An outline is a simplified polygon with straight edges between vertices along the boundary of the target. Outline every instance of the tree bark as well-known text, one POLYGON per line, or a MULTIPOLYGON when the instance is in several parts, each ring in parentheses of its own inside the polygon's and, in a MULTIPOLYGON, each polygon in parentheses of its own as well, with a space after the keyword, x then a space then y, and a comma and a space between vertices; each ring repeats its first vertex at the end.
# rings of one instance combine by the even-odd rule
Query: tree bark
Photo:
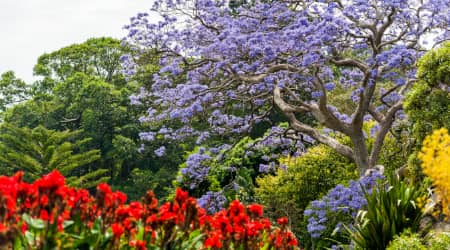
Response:
POLYGON ((368 149, 366 143, 366 141, 362 133, 361 134, 357 134, 350 137, 353 144, 354 158, 359 171, 360 176, 364 175, 366 171, 370 168, 369 162, 369 158, 368 149))

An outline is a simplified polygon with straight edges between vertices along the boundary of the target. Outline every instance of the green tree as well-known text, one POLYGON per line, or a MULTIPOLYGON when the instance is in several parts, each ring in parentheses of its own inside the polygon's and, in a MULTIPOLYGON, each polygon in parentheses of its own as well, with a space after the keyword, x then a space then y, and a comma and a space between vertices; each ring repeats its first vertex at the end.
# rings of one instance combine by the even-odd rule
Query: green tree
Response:
POLYGON ((85 150, 85 144, 89 142, 90 138, 78 139, 81 130, 71 131, 61 131, 49 130, 41 126, 39 126, 33 129, 16 127, 5 122, 0 128, 1 132, 0 137, 0 162, 2 174, 9 174, 20 170, 24 171, 27 178, 34 180, 54 169, 58 169, 62 174, 68 177, 67 181, 70 185, 87 188, 93 187, 99 183, 109 180, 104 175, 107 170, 103 169, 92 169, 90 164, 97 161, 100 157, 99 150, 85 150))
POLYGON ((158 55, 150 51, 139 62, 138 74, 127 82, 120 72, 120 55, 127 52, 127 47, 120 47, 120 41, 109 38, 92 38, 83 43, 71 45, 51 53, 42 55, 34 68, 34 74, 43 78, 34 84, 32 99, 9 108, 5 113, 5 121, 20 127, 36 128, 41 125, 49 129, 60 131, 71 130, 83 130, 79 133, 80 138, 91 138, 84 146, 88 150, 99 149, 101 157, 91 169, 107 169, 111 184, 127 191, 128 195, 144 195, 147 188, 154 187, 159 198, 164 197, 167 193, 164 186, 169 186, 178 171, 178 166, 183 160, 181 152, 185 150, 183 143, 167 145, 163 140, 157 143, 148 143, 142 153, 137 152, 141 145, 139 134, 147 124, 141 124, 138 119, 147 111, 144 107, 130 104, 130 95, 137 92, 141 86, 152 86, 151 76, 160 69, 157 65, 158 55), (156 157, 153 151, 163 145, 167 148, 167 155, 160 157, 156 157), (141 185, 145 179, 154 184, 145 187, 141 185), (134 173, 143 173, 153 178, 141 178, 141 174, 134 173))
POLYGON ((427 52, 420 60, 418 64, 418 71, 417 75, 419 80, 412 88, 405 100, 404 108, 411 123, 411 136, 414 140, 415 147, 409 159, 409 166, 420 178, 420 164, 417 158, 417 153, 420 149, 425 136, 429 134, 434 130, 444 127, 450 130, 450 94, 449 90, 450 86, 450 41, 444 44, 439 48, 427 52))
POLYGON ((0 76, 0 111, 3 112, 8 106, 24 101, 29 98, 29 86, 27 86, 25 82, 15 76, 15 73, 12 71, 7 71, 0 76))
POLYGON ((81 72, 87 75, 96 76, 107 82, 124 86, 125 80, 120 71, 120 56, 124 53, 128 51, 126 47, 120 45, 120 41, 109 37, 102 37, 100 38, 92 38, 80 44, 74 44, 60 49, 51 53, 47 53, 40 56, 37 63, 34 68, 34 74, 44 78, 35 84, 34 89, 35 93, 49 93, 57 83, 65 80, 76 73, 81 72))

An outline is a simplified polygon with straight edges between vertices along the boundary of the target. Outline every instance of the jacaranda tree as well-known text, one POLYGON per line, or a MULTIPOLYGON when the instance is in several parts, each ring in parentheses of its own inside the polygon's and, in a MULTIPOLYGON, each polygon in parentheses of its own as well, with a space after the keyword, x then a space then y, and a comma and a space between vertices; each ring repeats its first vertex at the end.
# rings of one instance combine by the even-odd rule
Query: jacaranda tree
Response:
MULTIPOLYGON (((396 120, 402 117, 403 95, 415 81, 416 69, 415 63, 424 50, 426 41, 441 42, 449 37, 450 5, 449 0, 391 0, 255 1, 231 10, 226 0, 160 0, 155 2, 152 11, 160 13, 162 20, 154 24, 148 22, 148 13, 141 13, 131 19, 131 24, 126 27, 130 32, 125 41, 136 51, 156 50, 161 56, 159 73, 154 75, 152 89, 144 89, 131 100, 136 103, 143 102, 150 103, 147 116, 141 120, 149 122, 159 122, 167 119, 180 121, 181 126, 141 134, 144 138, 151 139, 161 133, 167 138, 178 139, 192 135, 204 138, 216 133, 227 136, 249 133, 253 126, 264 121, 272 112, 282 112, 289 121, 289 127, 280 133, 292 139, 300 139, 305 135, 332 148, 342 155, 356 163, 361 173, 376 164, 385 137, 396 120), (345 91, 352 101, 351 112, 344 112, 341 107, 336 107, 332 99, 333 91, 345 91), (374 144, 368 147, 362 127, 367 120, 375 120, 377 124, 374 129, 374 144), (323 131, 324 127, 349 137, 352 145, 344 145, 323 131), (322 126, 314 127, 297 118, 303 113, 309 114, 322 126), (210 127, 194 126, 205 119, 210 127)), ((133 75, 137 70, 134 56, 124 56, 123 60, 128 74, 133 75)))

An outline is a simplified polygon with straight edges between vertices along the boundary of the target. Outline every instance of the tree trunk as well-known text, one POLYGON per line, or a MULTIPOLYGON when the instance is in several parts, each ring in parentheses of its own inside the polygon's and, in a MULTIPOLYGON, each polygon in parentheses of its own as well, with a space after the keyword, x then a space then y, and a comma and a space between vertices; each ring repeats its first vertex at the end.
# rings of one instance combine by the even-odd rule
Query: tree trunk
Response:
POLYGON ((370 168, 369 164, 369 160, 368 151, 364 136, 362 134, 358 135, 351 136, 351 139, 354 146, 354 154, 355 164, 357 165, 360 176, 363 176, 368 169, 370 168))

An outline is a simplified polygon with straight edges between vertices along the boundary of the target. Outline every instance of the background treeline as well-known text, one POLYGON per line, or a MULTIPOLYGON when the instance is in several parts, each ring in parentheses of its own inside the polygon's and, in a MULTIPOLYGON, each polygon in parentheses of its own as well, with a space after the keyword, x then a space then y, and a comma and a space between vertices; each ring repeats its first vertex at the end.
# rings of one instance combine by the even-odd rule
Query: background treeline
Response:
POLYGON ((182 161, 183 152, 187 146, 182 143, 166 145, 167 155, 159 157, 152 152, 161 146, 156 144, 147 145, 144 151, 138 152, 141 145, 139 134, 147 126, 140 123, 139 118, 146 110, 139 106, 131 105, 129 96, 148 84, 151 74, 158 70, 156 57, 150 55, 142 62, 141 73, 133 80, 127 81, 121 72, 120 58, 122 54, 129 52, 127 47, 121 46, 120 41, 110 38, 92 38, 80 44, 74 44, 40 56, 34 68, 34 75, 38 80, 32 83, 26 83, 15 76, 14 72, 10 71, 1 74, 0 85, 1 103, 0 174, 9 175, 18 170, 26 170, 26 177, 31 181, 57 167, 75 185, 90 188, 103 181, 109 181, 114 187, 123 189, 131 199, 138 199, 149 189, 153 189, 159 198, 165 197, 182 161))

